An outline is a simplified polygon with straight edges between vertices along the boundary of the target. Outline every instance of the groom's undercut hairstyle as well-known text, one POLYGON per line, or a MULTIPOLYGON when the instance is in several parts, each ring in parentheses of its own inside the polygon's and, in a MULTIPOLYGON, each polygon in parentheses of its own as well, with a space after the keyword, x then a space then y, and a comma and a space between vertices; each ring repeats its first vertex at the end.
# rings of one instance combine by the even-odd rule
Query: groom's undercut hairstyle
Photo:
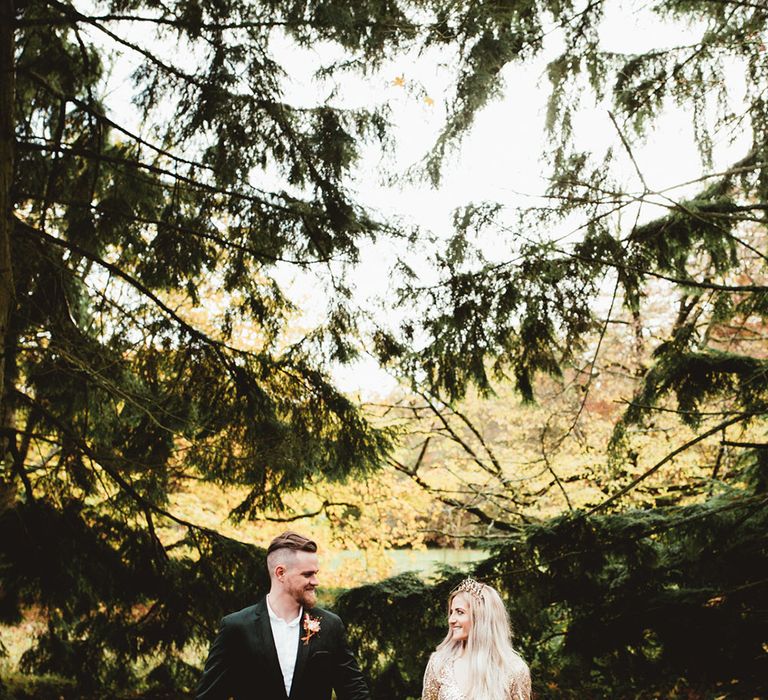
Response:
POLYGON ((277 565, 286 563, 288 559, 293 557, 297 551, 313 552, 317 552, 317 544, 313 541, 293 531, 286 531, 274 538, 267 549, 267 564, 269 571, 271 577, 277 565))

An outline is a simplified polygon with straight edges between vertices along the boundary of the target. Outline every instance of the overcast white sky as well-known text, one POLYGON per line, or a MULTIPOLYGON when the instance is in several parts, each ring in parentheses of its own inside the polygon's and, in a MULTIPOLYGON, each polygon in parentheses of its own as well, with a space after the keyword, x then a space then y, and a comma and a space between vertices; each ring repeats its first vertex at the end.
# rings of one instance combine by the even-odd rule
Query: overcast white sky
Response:
MULTIPOLYGON (((332 103, 346 108, 388 104, 395 127, 393 148, 385 154, 372 147, 366 151, 353 186, 362 201, 388 220, 398 218, 406 225, 416 224, 440 238, 448 236, 453 209, 474 202, 488 201, 501 202, 511 209, 537 203, 546 186, 543 160, 545 104, 549 90, 545 66, 559 51, 558 32, 549 34, 544 53, 535 60, 504 69, 505 95, 482 111, 458 150, 448 158, 441 187, 433 188, 425 182, 386 184, 391 174, 401 175, 420 162, 434 142, 445 119, 445 101, 450 92, 453 68, 450 53, 404 56, 371 77, 350 77, 338 85, 332 103)), ((651 189, 661 189, 695 178, 703 172, 692 137, 691 115, 672 110, 649 133, 647 143, 634 152, 651 189)), ((614 3, 602 27, 603 49, 626 53, 638 53, 653 48, 691 43, 697 35, 696 30, 658 18, 636 2, 614 3)), ((383 319, 392 314, 386 299, 391 298, 390 267, 402 251, 396 242, 385 240, 364 247, 361 263, 347 281, 355 288, 355 299, 365 309, 376 309, 383 319)), ((302 51, 276 36, 273 49, 287 72, 286 101, 297 104, 314 104, 327 98, 331 86, 313 81, 313 72, 334 53, 328 45, 302 51)), ((395 382, 377 367, 373 360, 364 360, 350 367, 336 369, 335 376, 342 388, 368 396, 390 392, 395 382)), ((601 153, 609 143, 619 143, 605 106, 584 110, 574 129, 581 146, 601 153)), ((288 286, 307 313, 306 322, 321 317, 326 305, 321 284, 311 276, 286 269, 278 271, 279 280, 288 286)), ((716 170, 735 161, 747 151, 744 143, 722 143, 716 149, 716 170)), ((117 92, 127 88, 130 67, 140 59, 129 55, 115 71, 109 89, 117 92)), ((410 262, 428 276, 428 266, 422 264, 432 251, 416 250, 409 255, 410 262)), ((489 254, 504 258, 505 241, 489 239, 484 247, 489 254)), ((631 162, 625 159, 627 185, 639 186, 631 162)), ((737 99, 743 77, 734 72, 732 84, 737 99)), ((691 192, 682 189, 674 193, 678 198, 691 192)), ((649 209, 642 213, 648 219, 656 213, 649 209)))
MULTIPOLYGON (((546 190, 546 170, 543 163, 545 106, 549 91, 545 66, 560 52, 558 33, 553 31, 543 54, 534 60, 504 69, 505 96, 484 109, 458 151, 449 158, 440 188, 433 188, 425 182, 389 186, 382 181, 382 172, 402 172, 419 163, 434 142, 445 117, 444 101, 450 91, 450 56, 435 54, 423 57, 403 57, 375 77, 350 79, 339 91, 339 100, 348 107, 389 103, 395 125, 395 148, 384 157, 372 148, 361 166, 357 186, 361 199, 387 218, 400 217, 404 222, 415 223, 441 237, 449 234, 453 209, 474 202, 488 201, 501 202, 511 208, 541 203, 539 196, 546 190)), ((651 189, 658 190, 697 178, 703 170, 693 138, 690 114, 671 109, 648 134, 647 142, 633 152, 651 189)), ((645 7, 631 12, 617 2, 602 26, 603 49, 624 53, 640 53, 649 49, 692 43, 698 35, 697 30, 667 20, 663 23, 645 7)), ((365 248, 362 262, 351 278, 363 307, 376 299, 387 299, 391 288, 389 268, 399 251, 391 240, 365 248)), ((350 366, 336 369, 335 375, 341 387, 368 397, 391 391, 396 383, 369 358, 350 366)), ((608 145, 620 143, 605 106, 585 108, 574 129, 582 147, 602 153, 608 145)), ((297 101, 309 96, 314 88, 307 67, 317 63, 295 52, 294 90, 297 101)), ((730 144, 725 138, 715 148, 715 169, 729 166, 748 150, 743 139, 730 144)), ((505 242, 489 239, 484 251, 504 258, 505 242)), ((641 187, 629 158, 624 158, 628 187, 641 187)), ((730 82, 737 102, 744 76, 735 71, 730 82)), ((701 188, 699 184, 673 191, 673 197, 684 197, 701 188)), ((408 257, 416 267, 428 251, 419 251, 408 257)), ((657 216, 659 211, 646 206, 640 220, 657 216)), ((296 285, 297 291, 312 285, 307 278, 299 278, 296 285)), ((314 289, 306 298, 320 299, 314 289)))

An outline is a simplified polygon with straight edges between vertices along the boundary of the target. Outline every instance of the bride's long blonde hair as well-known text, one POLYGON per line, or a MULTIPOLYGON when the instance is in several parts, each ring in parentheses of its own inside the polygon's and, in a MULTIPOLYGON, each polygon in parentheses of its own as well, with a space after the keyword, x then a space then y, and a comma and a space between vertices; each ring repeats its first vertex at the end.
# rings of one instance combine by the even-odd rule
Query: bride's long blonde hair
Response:
POLYGON ((444 664, 460 654, 465 646, 468 659, 468 678, 469 690, 468 697, 472 700, 508 700, 510 691, 510 685, 515 682, 521 665, 526 666, 514 649, 511 640, 511 627, 507 611, 498 593, 490 586, 468 579, 451 592, 448 602, 449 614, 454 599, 459 593, 463 594, 468 603, 471 627, 466 641, 452 640, 453 634, 450 628, 446 637, 438 646, 435 653, 436 660, 444 664))

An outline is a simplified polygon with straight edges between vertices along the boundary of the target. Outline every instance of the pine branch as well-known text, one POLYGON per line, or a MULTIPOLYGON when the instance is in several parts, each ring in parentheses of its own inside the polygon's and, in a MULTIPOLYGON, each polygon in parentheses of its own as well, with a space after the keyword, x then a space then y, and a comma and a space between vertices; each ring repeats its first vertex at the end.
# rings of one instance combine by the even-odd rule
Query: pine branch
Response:
POLYGON ((177 516, 153 502, 151 499, 139 493, 133 485, 119 473, 111 463, 116 460, 113 456, 99 453, 82 439, 44 405, 22 391, 16 390, 14 395, 31 408, 37 410, 45 420, 56 427, 64 437, 84 455, 98 465, 110 478, 140 509, 144 514, 148 511, 153 512, 189 529, 226 539, 230 539, 214 530, 191 522, 177 516))
POLYGON ((359 505, 348 502, 340 502, 324 500, 321 506, 315 511, 302 513, 291 516, 272 516, 262 515, 258 518, 272 522, 294 522, 299 520, 312 518, 323 513, 327 513, 330 508, 335 507, 357 508, 359 505))
MULTIPOLYGON (((215 194, 223 195, 268 207, 277 211, 285 213, 292 218, 297 218, 297 213, 286 205, 279 205, 266 199, 227 188, 218 187, 152 164, 120 158, 80 147, 57 147, 51 144, 39 144, 21 140, 17 142, 20 150, 25 149, 46 152, 58 152, 85 157, 98 162, 105 162, 129 168, 135 168, 171 178, 175 184, 161 182, 153 183, 165 187, 173 187, 179 182, 189 185, 194 189, 198 189, 215 194)), ((317 238, 311 226, 306 226, 305 231, 315 248, 326 259, 333 259, 327 250, 325 243, 317 238)), ((301 218, 321 220, 321 213, 314 211, 300 213, 301 218)), ((333 188, 329 182, 323 180, 322 187, 328 197, 333 188)), ((282 194, 273 196, 288 201, 302 202, 282 194)), ((326 199, 325 203, 327 208, 330 200, 326 199)))
POLYGON ((713 4, 726 5, 731 5, 738 8, 746 8, 758 10, 761 12, 765 12, 765 5, 758 3, 749 2, 746 0, 701 0, 699 1, 708 2, 713 4))
POLYGON ((573 507, 567 491, 559 476, 552 465, 547 452, 545 442, 546 432, 548 429, 552 417, 551 415, 540 434, 540 452, 546 468, 553 477, 553 481, 558 487, 564 498, 569 511, 574 511, 573 507))
MULTIPOLYGON (((179 30, 186 30, 190 28, 182 19, 162 16, 150 17, 152 16, 114 13, 100 15, 88 14, 76 10, 67 12, 67 16, 54 15, 29 19, 22 18, 15 21, 14 26, 20 28, 40 26, 63 26, 81 23, 110 22, 134 22, 161 26, 179 30)), ((247 29, 306 28, 334 28, 331 22, 322 23, 315 20, 275 19, 277 20, 247 20, 236 22, 202 22, 195 25, 195 29, 218 32, 225 30, 247 29)), ((418 28, 427 29, 433 25, 421 24, 356 20, 346 25, 355 29, 368 29, 375 28, 389 30, 402 30, 411 31, 418 28)))
MULTIPOLYGON (((67 10, 63 9, 67 16, 55 15, 17 20, 15 26, 19 28, 42 26, 66 26, 81 23, 92 24, 98 22, 134 22, 144 24, 152 24, 184 31, 190 27, 181 19, 158 16, 154 17, 143 15, 119 14, 115 13, 98 15, 88 14, 74 10, 67 10)), ((289 28, 318 26, 315 22, 308 21, 282 20, 212 23, 201 23, 195 26, 203 30, 210 31, 216 31, 238 29, 270 29, 282 27, 289 28)), ((374 26, 373 23, 365 23, 369 26, 374 26)))
POLYGON ((75 253, 83 258, 93 262, 127 283, 142 295, 148 299, 179 326, 189 336, 215 349, 226 366, 230 365, 229 360, 220 352, 225 349, 238 353, 251 355, 264 359, 255 354, 235 348, 204 333, 185 321, 181 317, 146 286, 119 267, 102 259, 98 256, 76 244, 36 229, 15 216, 17 230, 29 236, 75 253))
MULTIPOLYGON (((20 150, 26 149, 32 151, 60 153, 82 157, 119 166, 124 166, 141 170, 145 170, 154 174, 171 178, 175 182, 179 182, 216 195, 222 195, 266 206, 281 212, 291 215, 296 215, 288 206, 275 203, 256 195, 248 195, 243 192, 213 185, 156 165, 134 160, 113 156, 87 148, 71 146, 58 146, 48 143, 42 144, 20 139, 17 143, 20 150)), ((277 197, 284 200, 291 199, 286 195, 263 193, 268 196, 277 197)), ((152 183, 168 187, 172 187, 170 183, 158 181, 152 183)), ((308 215, 302 212, 302 216, 308 215)))
POLYGON ((610 306, 602 326, 598 342, 587 373, 587 381, 584 387, 583 396, 576 414, 567 431, 558 440, 556 449, 567 439, 576 427, 581 416, 589 396, 591 385, 595 375, 595 368, 603 341, 610 321, 615 302, 617 298, 620 282, 618 276, 613 291, 610 306))
MULTIPOLYGON (((215 243, 229 250, 236 250, 247 254, 259 260, 277 263, 281 262, 302 267, 341 261, 339 257, 322 258, 316 257, 306 260, 279 256, 238 242, 213 233, 203 228, 195 228, 170 221, 144 217, 133 213, 129 216, 131 221, 152 226, 161 226, 167 229, 192 236, 215 243)), ((107 207, 102 204, 85 201, 67 200, 56 197, 54 201, 58 205, 85 208, 97 213, 121 217, 126 217, 125 212, 120 210, 107 207)), ((19 200, 41 201, 39 195, 21 191, 18 195, 19 200)), ((208 221, 210 226, 214 225, 213 221, 208 221)))
MULTIPOLYGON (((235 360, 227 356, 225 351, 244 357, 254 358, 262 367, 268 359, 266 355, 235 347, 223 341, 213 338, 185 321, 146 286, 117 266, 104 260, 98 256, 73 243, 38 230, 14 216, 18 225, 17 231, 73 252, 85 259, 89 260, 126 282, 143 296, 148 299, 179 326, 182 331, 213 350, 223 366, 234 376, 239 376, 240 371, 235 360)), ((272 368, 306 389, 311 387, 306 376, 298 374, 286 365, 278 363, 271 363, 272 368)))
MULTIPOLYGON (((71 94, 66 94, 52 85, 35 71, 22 66, 18 68, 18 72, 31 78, 48 92, 62 100, 73 104, 102 123, 126 136, 134 142, 151 150, 175 162, 211 172, 215 172, 213 167, 204 163, 183 158, 144 139, 111 119, 91 105, 71 94)), ((60 145, 60 140, 55 143, 60 145)))
POLYGON ((62 11, 67 17, 72 19, 74 23, 86 23, 103 33, 117 43, 128 48, 142 56, 148 62, 156 66, 166 73, 188 84, 200 88, 206 88, 206 82, 162 61, 150 51, 130 41, 121 37, 100 24, 99 22, 80 12, 73 7, 57 0, 45 0, 51 5, 62 11))
POLYGON ((644 189, 644 195, 650 192, 650 189, 631 148, 623 132, 619 126, 613 113, 609 109, 608 114, 619 136, 623 146, 628 154, 640 181, 644 189))
MULTIPOLYGON (((620 263, 614 260, 583 255, 557 247, 552 247, 553 251, 572 259, 588 263, 601 265, 624 271, 667 281, 686 288, 721 291, 732 293, 753 293, 762 294, 768 292, 768 285, 731 285, 681 278, 637 266, 620 263)), ((512 263, 506 262, 505 266, 512 263)))
POLYGON ((448 405, 452 413, 460 419, 475 436, 478 441, 481 445, 491 461, 493 465, 495 475, 498 476, 502 483, 506 483, 502 470, 501 464, 490 446, 486 441, 481 433, 465 414, 461 412, 452 405, 448 405))

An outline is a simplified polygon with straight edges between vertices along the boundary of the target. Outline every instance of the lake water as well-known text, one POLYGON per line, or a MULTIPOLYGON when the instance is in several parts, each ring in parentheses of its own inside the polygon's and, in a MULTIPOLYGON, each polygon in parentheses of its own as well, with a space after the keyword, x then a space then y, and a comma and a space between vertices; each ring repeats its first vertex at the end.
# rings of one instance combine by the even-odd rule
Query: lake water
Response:
MULTIPOLYGON (((385 555, 390 564, 388 575, 392 576, 409 571, 417 572, 423 577, 429 577, 437 573, 441 565, 448 565, 459 568, 463 568, 488 556, 487 551, 476 549, 442 549, 410 550, 403 549, 399 550, 386 550, 385 555)), ((331 571, 335 571, 343 567, 367 567, 367 562, 365 553, 361 551, 343 551, 330 554, 327 567, 331 571)))

